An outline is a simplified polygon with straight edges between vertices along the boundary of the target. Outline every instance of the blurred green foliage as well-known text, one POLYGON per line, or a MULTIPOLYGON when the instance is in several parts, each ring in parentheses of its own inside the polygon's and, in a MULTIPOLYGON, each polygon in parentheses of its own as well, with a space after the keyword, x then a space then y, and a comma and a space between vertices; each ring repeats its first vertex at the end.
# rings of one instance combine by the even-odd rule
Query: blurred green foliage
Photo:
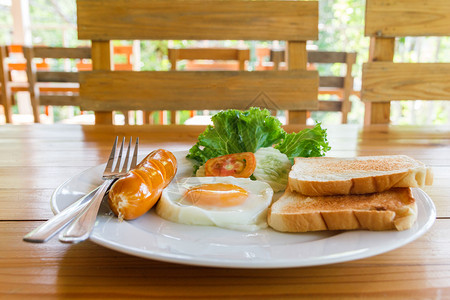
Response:
MULTIPOLYGON (((357 52, 357 61, 352 71, 355 78, 355 88, 359 90, 362 65, 368 58, 369 38, 364 36, 364 20, 365 0, 319 0, 319 39, 313 42, 311 46, 319 50, 357 52)), ((82 45, 89 45, 89 41, 81 41, 77 39, 76 20, 76 0, 29 0, 33 44, 40 45, 76 47, 82 45)), ((432 38, 400 38, 397 43, 397 47, 394 62, 431 62, 435 61, 450 62, 449 50, 450 46, 450 37, 432 38)), ((434 104, 412 104, 408 102, 392 105, 395 109, 393 117, 397 123, 425 122, 429 116, 420 115, 421 109, 434 114, 433 122, 437 124, 449 122, 450 112, 449 103, 434 101, 434 104)), ((139 41, 141 61, 138 69, 155 71, 168 70, 170 66, 167 56, 168 41, 139 41)), ((0 4, 0 43, 12 44, 12 32, 13 22, 9 6, 0 4)), ((352 110, 349 116, 349 123, 362 123, 364 107, 358 97, 351 96, 352 110)), ((252 51, 249 69, 253 69, 257 62, 255 51, 256 47, 270 47, 273 42, 263 41, 247 41, 243 43, 252 51)), ((325 123, 340 123, 340 113, 312 112, 313 119, 325 123)), ((346 70, 340 64, 328 65, 321 64, 317 67, 320 74, 328 74, 339 75, 346 70)), ((196 45, 196 41, 171 41, 171 47, 184 47, 196 45)), ((67 114, 64 108, 55 108, 55 120, 65 118, 67 114)), ((216 45, 225 46, 234 46, 243 44, 237 41, 220 41, 216 45)), ((114 41, 114 44, 131 44, 131 41, 114 41)), ((63 62, 52 62, 55 67, 62 68, 63 62)), ((123 62, 123 57, 114 57, 114 62, 123 62)), ((186 113, 182 113, 182 120, 190 116, 186 113)), ((183 69, 183 61, 178 68, 183 69)), ((155 118, 160 117, 155 112, 155 118)))

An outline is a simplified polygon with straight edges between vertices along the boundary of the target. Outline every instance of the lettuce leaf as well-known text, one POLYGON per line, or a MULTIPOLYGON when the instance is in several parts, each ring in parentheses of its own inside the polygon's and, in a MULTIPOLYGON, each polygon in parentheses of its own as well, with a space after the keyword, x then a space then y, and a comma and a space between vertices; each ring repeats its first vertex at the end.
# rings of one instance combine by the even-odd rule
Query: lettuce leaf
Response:
POLYGON ((282 128, 281 123, 277 118, 273 117, 267 109, 251 108, 249 110, 243 111, 231 109, 219 112, 212 117, 212 123, 198 138, 198 142, 190 149, 187 158, 193 159, 194 165, 194 172, 209 159, 220 156, 234 153, 247 152, 256 152, 259 148, 275 146, 279 151, 286 154, 291 160, 296 156, 323 156, 325 152, 329 150, 328 144, 326 140, 326 130, 322 129, 318 123, 313 129, 307 129, 297 133, 287 134, 282 128))
POLYGON ((327 137, 326 129, 322 129, 320 123, 317 123, 314 128, 310 129, 305 129, 297 133, 292 133, 287 135, 283 142, 275 146, 275 148, 286 154, 291 161, 296 157, 317 157, 324 156, 326 152, 331 149, 328 144, 327 137))
POLYGON ((285 137, 286 133, 281 127, 281 122, 276 118, 272 116, 268 110, 261 110, 258 108, 253 108, 249 110, 242 112, 237 123, 238 127, 238 131, 244 145, 245 151, 241 152, 256 152, 259 148, 271 146, 280 142, 285 137))
POLYGON ((203 165, 208 159, 227 154, 246 152, 255 152, 258 148, 271 146, 279 142, 285 137, 286 133, 281 127, 281 122, 277 119, 271 116, 269 111, 265 109, 261 110, 258 108, 252 108, 246 111, 234 110, 227 110, 219 112, 212 117, 213 126, 208 126, 206 130, 199 136, 198 141, 189 151, 187 157, 193 159, 195 164, 195 170, 201 165, 203 165))

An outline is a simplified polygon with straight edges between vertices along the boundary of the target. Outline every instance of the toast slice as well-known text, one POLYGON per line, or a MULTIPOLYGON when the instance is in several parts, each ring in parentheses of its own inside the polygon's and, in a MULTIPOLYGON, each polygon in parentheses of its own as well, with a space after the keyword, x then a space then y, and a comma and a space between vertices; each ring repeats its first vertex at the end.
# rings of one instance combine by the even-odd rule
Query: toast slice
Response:
POLYGON ((268 213, 268 225, 277 231, 288 232, 302 232, 328 230, 354 230, 358 229, 375 230, 404 230, 410 228, 414 223, 417 217, 417 207, 410 188, 394 188, 385 192, 360 195, 347 195, 310 197, 286 190, 282 197, 272 205, 268 213))
POLYGON ((427 168, 423 163, 404 155, 391 155, 389 156, 369 156, 350 158, 317 157, 309 158, 295 158, 295 163, 290 172, 289 177, 289 186, 292 191, 296 191, 302 194, 310 196, 357 194, 362 194, 380 192, 388 190, 394 187, 421 187, 426 184, 431 186, 433 179, 431 169, 427 168))

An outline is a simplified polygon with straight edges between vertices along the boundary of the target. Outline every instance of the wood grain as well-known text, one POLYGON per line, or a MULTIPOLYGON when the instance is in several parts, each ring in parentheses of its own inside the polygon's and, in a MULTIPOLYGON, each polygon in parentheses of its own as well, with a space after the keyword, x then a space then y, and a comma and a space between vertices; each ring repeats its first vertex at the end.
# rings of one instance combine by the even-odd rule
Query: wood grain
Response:
POLYGON ((214 268, 192 267, 142 259, 115 252, 89 242, 73 245, 61 244, 55 241, 44 244, 27 244, 18 239, 41 222, 0 222, 0 273, 6 275, 0 276, 0 295, 20 299, 26 296, 49 298, 49 297, 92 298, 106 297, 114 299, 137 297, 146 297, 172 299, 225 298, 283 298, 295 299, 300 297, 341 298, 376 298, 391 299, 438 298, 450 294, 450 270, 447 262, 450 245, 447 237, 450 235, 450 220, 438 220, 433 228, 418 240, 399 249, 367 259, 332 265, 306 268, 249 270, 214 268))
POLYGON ((430 0, 426 1, 420 0, 366 0, 366 11, 365 36, 393 37, 400 36, 446 36, 450 35, 450 2, 446 0, 430 0))
MULTIPOLYGON (((395 46, 395 38, 372 37, 370 41, 369 56, 369 61, 372 62, 377 61, 375 62, 384 61, 391 62, 393 61, 395 46)), ((365 102, 365 115, 364 120, 365 124, 390 124, 390 102, 365 102)), ((361 94, 365 93, 364 92, 365 84, 361 89, 361 94)))
MULTIPOLYGON (((173 151, 189 149, 206 126, 160 125, 134 126, 90 125, 36 125, 0 125, 0 244, 0 298, 13 299, 36 298, 52 299, 67 298, 109 298, 113 299, 136 298, 194 299, 229 298, 244 299, 278 298, 365 299, 375 298, 398 299, 445 299, 450 293, 450 265, 448 261, 450 250, 450 203, 447 198, 450 193, 450 126, 408 126, 372 125, 361 127, 351 124, 330 126, 327 131, 332 150, 328 155, 341 157, 359 155, 405 154, 420 160, 434 169, 434 185, 423 188, 436 204, 437 219, 432 228, 420 238, 398 249, 373 257, 337 264, 304 268, 250 270, 194 267, 143 259, 113 251, 88 241, 74 245, 61 244, 54 239, 46 244, 31 244, 21 241, 22 236, 52 216, 48 199, 55 188, 70 177, 90 167, 103 163, 109 152, 114 136, 139 136, 141 140, 140 154, 147 153, 159 147, 173 151)), ((292 124, 284 127, 287 132, 303 130, 306 125, 292 124)))
POLYGON ((356 62, 356 53, 347 53, 345 60, 346 68, 346 73, 344 78, 343 89, 342 101, 342 105, 341 112, 342 110, 342 115, 341 119, 343 124, 347 123, 348 114, 351 110, 351 106, 350 97, 354 90, 353 70, 353 66, 356 62))
POLYGON ((313 40, 318 38, 318 1, 214 1, 192 0, 185 1, 177 0, 168 2, 163 0, 150 1, 138 0, 130 2, 123 0, 100 1, 94 0, 82 0, 77 2, 78 35, 80 39, 101 40, 153 39, 194 40, 313 40))
MULTIPOLYGON (((307 62, 311 64, 317 64, 315 63, 325 64, 346 63, 346 71, 345 76, 325 76, 323 75, 319 77, 319 95, 323 94, 330 95, 337 95, 340 99, 339 103, 335 101, 320 101, 317 110, 320 111, 342 111, 342 123, 347 123, 347 116, 351 108, 351 104, 349 100, 350 95, 354 92, 353 85, 353 79, 352 75, 353 65, 356 61, 356 53, 350 52, 322 51, 307 51, 307 62)), ((283 49, 270 49, 270 59, 273 63, 273 70, 279 70, 281 62, 285 61, 286 55, 286 51, 283 49)))
MULTIPOLYGON (((111 43, 110 41, 102 41, 96 40, 92 42, 92 70, 112 70, 113 60, 112 62, 113 57, 111 43)), ((105 111, 101 109, 99 111, 95 111, 95 124, 113 124, 113 116, 111 112, 105 111)))
POLYGON ((175 56, 177 60, 195 60, 199 59, 206 60, 239 60, 241 59, 246 60, 250 60, 250 49, 222 48, 182 48, 178 49, 170 48, 168 50, 168 57, 170 61, 175 56))
POLYGON ((41 95, 40 98, 40 104, 46 106, 46 105, 53 106, 80 106, 81 104, 80 99, 78 95, 41 95))
POLYGON ((2 188, 0 196, 0 203, 2 203, 2 208, 0 211, 0 220, 4 221, 6 220, 10 221, 25 220, 47 220, 54 215, 50 207, 49 200, 55 188, 45 188, 47 189, 35 188, 31 189, 25 188, 20 189, 12 188, 2 188))
POLYGON ((337 88, 341 88, 342 89, 344 87, 345 77, 337 76, 320 76, 319 79, 319 87, 337 88))
POLYGON ((28 80, 28 90, 30 94, 31 101, 34 114, 35 122, 39 122, 39 105, 63 105, 78 106, 78 72, 74 71, 56 71, 50 70, 42 71, 38 71, 37 64, 35 60, 37 58, 48 59, 46 58, 57 59, 82 59, 91 57, 91 51, 90 47, 73 48, 57 47, 23 47, 24 55, 26 59, 26 69, 28 80), (45 83, 45 89, 38 85, 40 83, 45 83))
POLYGON ((125 109, 158 110, 176 110, 226 109, 231 108, 244 109, 254 106, 282 109, 308 109, 315 108, 317 104, 318 76, 316 71, 249 72, 243 71, 215 71, 155 72, 150 71, 136 72, 98 72, 83 72, 80 76, 80 85, 81 104, 83 110, 118 110, 125 109), (128 92, 133 89, 133 93, 128 92))
MULTIPOLYGON (((287 61, 288 70, 306 70, 307 64, 307 58, 308 56, 306 48, 306 42, 302 41, 287 41, 286 51, 287 61)), ((306 124, 307 116, 306 110, 301 110, 289 109, 286 120, 287 124, 306 124)), ((314 104, 308 109, 317 109, 318 105, 318 101, 314 101, 314 104)), ((317 100, 317 96, 316 98, 310 98, 310 100, 317 100)))
POLYGON ((23 47, 23 54, 26 61, 26 71, 28 83, 28 88, 33 114, 35 124, 40 122, 39 93, 40 92, 38 86, 36 85, 37 81, 36 74, 36 65, 33 63, 34 51, 33 47, 23 47))
POLYGON ((319 101, 319 106, 317 110, 320 111, 333 111, 340 112, 342 109, 343 102, 338 100, 326 100, 322 101, 319 101))
POLYGON ((12 110, 11 91, 9 88, 9 74, 6 59, 8 55, 6 46, 0 46, 0 93, 1 103, 3 106, 5 118, 6 123, 12 123, 12 110))
MULTIPOLYGON (((141 0, 133 1, 115 0, 107 1, 79 0, 77 4, 78 35, 80 39, 88 39, 98 43, 102 41, 108 42, 114 40, 288 40, 292 45, 299 44, 301 51, 292 51, 291 60, 305 65, 302 69, 292 68, 292 70, 306 70, 306 64, 306 40, 318 39, 318 1, 229 1, 177 0, 168 2, 163 0, 147 1, 141 0)), ((147 71, 139 74, 125 73, 119 75, 111 73, 88 75, 81 81, 82 109, 96 110, 96 124, 110 122, 105 113, 100 114, 98 110, 170 110, 175 118, 175 109, 190 110, 237 108, 243 109, 253 106, 267 107, 273 111, 281 109, 298 110, 317 107, 316 97, 312 97, 310 87, 314 88, 317 96, 317 82, 287 80, 291 87, 304 87, 306 93, 296 88, 293 92, 280 84, 280 92, 274 89, 270 80, 264 84, 263 80, 272 79, 262 74, 259 79, 253 74, 226 74, 222 73, 198 74, 196 78, 185 78, 178 75, 157 74, 166 79, 164 82, 147 71), (244 86, 250 87, 246 92, 244 86), (207 93, 208 88, 212 94, 207 93), (184 82, 179 80, 188 79, 184 82)), ((296 112, 287 122, 306 123, 306 112, 296 112)), ((244 68, 243 54, 239 52, 239 70, 244 68)), ((176 70, 176 58, 171 57, 172 70, 176 70)), ((94 44, 92 59, 96 59, 94 44)), ((110 70, 110 68, 97 68, 93 70, 110 70)), ((180 50, 173 53, 179 56, 180 50)))
MULTIPOLYGON (((188 64, 185 69, 190 71, 197 70, 203 71, 210 68, 213 70, 238 70, 242 71, 246 70, 246 64, 250 59, 250 49, 232 48, 205 48, 168 48, 168 57, 171 64, 171 70, 173 71, 177 70, 177 62, 180 60, 188 60, 188 64), (208 63, 193 62, 200 60, 204 62, 206 59, 208 63), (233 63, 223 61, 234 61, 233 63)), ((171 123, 179 123, 179 114, 175 111, 171 111, 171 123)))
MULTIPOLYGON (((331 64, 338 63, 347 63, 348 56, 354 56, 357 54, 353 52, 324 51, 311 50, 307 51, 308 61, 310 63, 327 63, 331 64)), ((285 62, 285 53, 284 49, 270 49, 270 61, 285 62)))
POLYGON ((49 58, 60 59, 58 58, 67 59, 73 59, 77 58, 82 59, 86 59, 91 58, 91 47, 66 48, 68 47, 39 47, 35 47, 33 53, 34 57, 41 58, 49 58))
POLYGON ((449 100, 450 86, 447 81, 439 76, 445 76, 450 68, 449 64, 419 64, 415 63, 407 64, 380 64, 381 61, 392 61, 395 45, 395 37, 414 36, 446 36, 450 34, 450 2, 443 0, 432 0, 428 1, 414 0, 368 0, 366 3, 365 36, 371 36, 371 42, 369 58, 369 63, 363 66, 362 100, 378 102, 366 104, 365 123, 389 123, 389 114, 390 106, 389 101, 394 100, 449 100))
POLYGON ((362 101, 375 101, 380 102, 394 100, 450 100, 450 80, 448 80, 448 74, 450 74, 450 64, 446 63, 403 63, 381 62, 371 62, 363 65, 362 90, 362 101))
POLYGON ((36 71, 36 76, 37 82, 73 82, 78 83, 79 73, 77 72, 52 71, 38 71, 37 73, 36 71))

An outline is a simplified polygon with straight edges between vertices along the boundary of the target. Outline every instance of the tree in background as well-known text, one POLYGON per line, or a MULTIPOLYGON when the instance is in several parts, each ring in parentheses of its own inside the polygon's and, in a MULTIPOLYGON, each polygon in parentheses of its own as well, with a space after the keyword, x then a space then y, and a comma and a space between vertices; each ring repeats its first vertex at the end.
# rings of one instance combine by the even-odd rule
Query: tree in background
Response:
MULTIPOLYGON (((361 73, 362 65, 368 58, 369 39, 364 36, 364 22, 365 0, 319 0, 319 40, 312 42, 319 50, 357 52, 357 61, 354 69, 355 89, 359 90, 361 83, 361 73)), ((81 41, 77 39, 76 22, 76 0, 29 0, 32 29, 33 43, 54 46, 60 46, 75 47, 81 45, 88 45, 89 41, 81 41)), ((393 106, 392 118, 394 124, 415 123, 421 124, 430 122, 439 124, 450 122, 450 101, 430 101, 426 103, 401 101, 394 101, 393 106), (436 118, 428 118, 431 114, 436 118)), ((416 61, 427 62, 438 61, 445 62, 450 60, 446 53, 450 53, 450 37, 440 38, 405 38, 399 39, 394 60, 408 62, 416 61)), ((170 66, 167 57, 168 41, 140 41, 140 61, 139 70, 168 70, 170 66)), ((12 27, 12 19, 9 6, 0 2, 0 43, 11 43, 12 27)), ((362 123, 364 107, 358 97, 352 96, 352 111, 349 115, 349 123, 362 123)), ((326 123, 338 123, 340 119, 338 113, 313 112, 314 119, 326 123)), ((320 66, 318 72, 338 75, 343 67, 337 64, 329 66, 320 66)), ((263 41, 261 42, 247 42, 246 45, 252 50, 260 46, 271 46, 271 42, 263 41)), ((173 45, 181 47, 189 45, 195 45, 195 41, 172 41, 173 45)), ((130 42, 114 41, 118 44, 130 44, 130 42)), ((256 63, 256 58, 253 53, 251 63, 256 63)), ((237 41, 229 41, 225 43, 236 45, 237 41)))

